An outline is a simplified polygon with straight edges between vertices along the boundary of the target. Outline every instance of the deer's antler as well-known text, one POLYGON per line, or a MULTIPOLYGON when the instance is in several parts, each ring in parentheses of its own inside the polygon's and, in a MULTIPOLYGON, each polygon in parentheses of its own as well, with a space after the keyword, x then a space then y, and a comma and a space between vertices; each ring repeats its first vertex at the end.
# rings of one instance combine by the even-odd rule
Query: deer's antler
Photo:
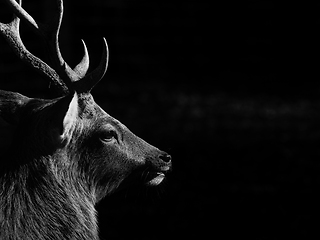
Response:
POLYGON ((80 63, 73 69, 65 62, 60 52, 58 39, 63 13, 63 0, 57 0, 56 13, 49 25, 38 23, 21 7, 21 0, 6 0, 15 13, 13 20, 9 23, 0 23, 0 31, 4 36, 9 44, 17 55, 24 61, 52 80, 54 84, 58 86, 62 93, 65 94, 70 91, 89 92, 92 88, 103 76, 107 68, 108 60, 108 54, 106 41, 104 39, 104 48, 101 61, 98 67, 90 74, 86 75, 89 65, 89 55, 84 41, 82 41, 84 50, 84 54, 80 63), (22 41, 19 32, 20 19, 26 22, 37 34, 41 36, 48 46, 50 58, 53 66, 50 66, 27 50, 22 41))

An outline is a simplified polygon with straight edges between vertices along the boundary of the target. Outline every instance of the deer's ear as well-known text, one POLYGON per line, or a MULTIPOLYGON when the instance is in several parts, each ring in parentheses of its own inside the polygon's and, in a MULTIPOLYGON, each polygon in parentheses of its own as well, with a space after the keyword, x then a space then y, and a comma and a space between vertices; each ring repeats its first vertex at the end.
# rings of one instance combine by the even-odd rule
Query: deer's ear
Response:
POLYGON ((75 92, 70 103, 68 106, 68 110, 67 110, 65 115, 63 118, 62 127, 63 125, 62 133, 62 137, 68 137, 71 132, 73 129, 78 117, 79 106, 78 105, 78 97, 76 93, 75 92))
POLYGON ((55 114, 53 117, 54 120, 53 125, 54 123, 52 135, 54 136, 54 140, 59 142, 58 143, 60 144, 64 142, 69 140, 73 131, 76 122, 78 117, 78 97, 76 93, 74 95, 70 95, 65 97, 61 99, 54 105, 54 109, 53 113, 55 114))
POLYGON ((9 124, 16 125, 19 123, 21 114, 22 111, 24 106, 30 101, 30 98, 24 96, 18 93, 0 90, 0 117, 9 124))

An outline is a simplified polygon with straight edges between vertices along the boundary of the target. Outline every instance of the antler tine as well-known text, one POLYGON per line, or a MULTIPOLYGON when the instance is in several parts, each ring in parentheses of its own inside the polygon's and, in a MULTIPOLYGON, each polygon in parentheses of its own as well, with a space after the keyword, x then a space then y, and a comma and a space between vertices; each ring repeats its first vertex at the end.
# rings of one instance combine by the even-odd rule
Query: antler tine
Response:
POLYGON ((97 68, 83 78, 78 81, 73 83, 75 91, 79 93, 89 93, 92 89, 103 77, 104 76, 108 66, 109 54, 108 46, 106 41, 104 37, 103 40, 103 51, 102 53, 100 62, 97 68))
POLYGON ((63 76, 66 75, 68 80, 71 80, 72 83, 84 77, 88 70, 89 66, 89 57, 86 46, 83 40, 82 40, 84 51, 84 55, 80 63, 72 70, 69 65, 65 62, 61 54, 59 46, 59 35, 63 14, 63 0, 57 0, 57 13, 54 17, 52 22, 47 28, 48 35, 42 33, 43 36, 49 44, 51 51, 52 56, 54 57, 53 61, 57 67, 58 72, 63 76))
POLYGON ((13 10, 15 12, 16 16, 22 19, 26 19, 28 24, 33 27, 33 28, 38 30, 40 28, 34 19, 21 7, 22 3, 22 0, 6 0, 8 4, 13 10))
POLYGON ((61 54, 59 46, 59 33, 63 15, 63 0, 57 0, 57 6, 56 13, 49 24, 45 25, 46 24, 37 23, 21 6, 21 0, 20 0, 18 4, 15 0, 6 0, 15 13, 19 18, 23 20, 38 34, 44 39, 48 46, 50 54, 51 61, 55 70, 63 80, 66 85, 70 85, 70 83, 78 80, 84 77, 88 69, 89 65, 89 57, 84 43, 83 41, 84 49, 84 55, 80 63, 76 66, 74 70, 65 62, 61 54))
MULTIPOLYGON (((64 94, 68 93, 68 88, 64 82, 60 78, 56 71, 40 59, 35 56, 28 51, 25 47, 20 37, 19 30, 20 19, 15 15, 13 19, 10 23, 0 23, 0 31, 3 35, 18 57, 37 70, 41 73, 50 78, 54 84, 58 86, 62 93, 64 94)), ((15 11, 17 15, 24 15, 28 22, 35 28, 39 28, 38 24, 33 20, 31 16, 24 11, 20 6, 21 4, 21 0, 17 2, 10 0, 6 0, 13 5, 11 5, 14 9, 16 8, 20 10, 15 11)))
POLYGON ((84 41, 82 39, 82 42, 84 50, 84 55, 81 61, 73 70, 75 72, 79 75, 80 79, 84 77, 88 70, 89 66, 89 57, 88 53, 87 48, 84 41))

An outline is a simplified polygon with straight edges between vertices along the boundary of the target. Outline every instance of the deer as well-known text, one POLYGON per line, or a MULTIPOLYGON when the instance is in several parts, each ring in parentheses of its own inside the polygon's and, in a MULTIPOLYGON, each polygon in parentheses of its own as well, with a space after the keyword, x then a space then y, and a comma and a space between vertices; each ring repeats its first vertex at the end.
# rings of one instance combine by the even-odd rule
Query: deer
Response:
POLYGON ((39 23, 23 9, 21 0, 6 0, 12 11, 13 19, 8 23, 0 23, 1 34, 19 58, 41 74, 53 84, 57 97, 48 99, 28 97, 16 92, 0 90, 0 117, 15 128, 11 143, 6 153, 1 153, 0 168, 0 239, 49 240, 62 239, 99 239, 97 218, 96 203, 106 196, 112 193, 126 182, 141 180, 146 186, 156 186, 161 184, 172 167, 171 156, 148 143, 131 132, 126 126, 103 110, 94 100, 91 92, 93 88, 104 76, 108 65, 109 51, 105 38, 103 38, 103 48, 100 62, 94 70, 88 73, 89 57, 85 43, 82 41, 84 53, 80 63, 72 68, 65 62, 59 48, 59 34, 63 13, 63 0, 56 0, 55 15, 49 23, 39 23), (24 21, 31 29, 35 31, 48 50, 48 60, 45 62, 27 50, 19 34, 20 20, 24 21))

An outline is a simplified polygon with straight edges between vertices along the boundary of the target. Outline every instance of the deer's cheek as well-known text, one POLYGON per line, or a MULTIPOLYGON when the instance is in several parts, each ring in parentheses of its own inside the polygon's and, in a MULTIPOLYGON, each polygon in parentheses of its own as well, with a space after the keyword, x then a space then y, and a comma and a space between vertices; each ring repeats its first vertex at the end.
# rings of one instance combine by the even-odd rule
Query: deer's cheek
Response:
POLYGON ((145 162, 145 157, 141 154, 138 152, 132 151, 132 149, 124 149, 123 153, 125 154, 127 161, 126 159, 127 164, 129 164, 135 166, 139 166, 144 164, 145 162))
POLYGON ((97 164, 101 167, 111 170, 111 171, 120 173, 124 171, 128 168, 129 170, 131 164, 128 164, 128 159, 126 151, 123 149, 117 144, 110 144, 109 142, 108 146, 104 146, 101 150, 101 153, 97 155, 101 158, 97 161, 103 164, 97 164))
POLYGON ((122 143, 120 141, 120 143, 115 140, 115 141, 104 143, 103 149, 105 151, 103 155, 104 155, 109 159, 118 159, 119 164, 128 164, 129 168, 131 166, 129 165, 139 164, 144 162, 144 158, 142 154, 141 155, 138 151, 134 151, 135 149, 128 147, 128 144, 122 143))

